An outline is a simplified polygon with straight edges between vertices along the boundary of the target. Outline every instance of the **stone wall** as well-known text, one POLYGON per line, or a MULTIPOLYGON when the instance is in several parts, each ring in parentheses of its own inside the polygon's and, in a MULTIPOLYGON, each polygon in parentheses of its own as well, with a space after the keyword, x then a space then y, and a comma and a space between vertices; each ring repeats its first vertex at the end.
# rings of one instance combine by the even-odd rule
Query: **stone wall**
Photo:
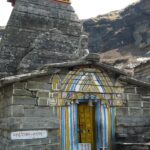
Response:
MULTIPOLYGON (((52 80, 50 75, 19 82, 17 82, 11 85, 4 87, 0 89, 0 150, 35 150, 33 149, 42 150, 58 150, 60 146, 60 134, 59 119, 57 115, 57 111, 59 106, 53 105, 53 97, 57 97, 58 91, 53 91, 52 89, 55 88, 59 90, 60 87, 58 83, 54 88, 52 85, 52 80), (23 140, 11 140, 11 133, 17 131, 25 131, 25 130, 29 131, 34 130, 46 130, 48 133, 48 137, 43 139, 23 140)), ((119 83, 116 86, 116 77, 109 72, 112 76, 111 77, 114 85, 118 88, 124 86, 125 88, 124 95, 122 100, 121 105, 116 105, 116 140, 117 146, 114 150, 148 150, 148 146, 144 144, 150 140, 150 94, 149 89, 127 84, 128 83, 119 83), (141 143, 141 145, 137 147, 137 143, 141 143), (125 142, 128 145, 124 145, 125 142)), ((63 70, 59 75, 63 82, 66 75, 67 70, 63 70)), ((56 78, 52 79, 57 81, 57 75, 56 78)), ((116 93, 111 93, 112 95, 116 95, 116 93)))
POLYGON ((41 79, 36 79, 36 81, 32 80, 24 82, 19 82, 9 86, 5 87, 0 90, 0 150, 29 150, 33 149, 44 150, 49 149, 54 150, 58 150, 60 145, 59 134, 58 130, 59 128, 57 113, 56 114, 57 110, 56 107, 49 106, 49 94, 51 86, 49 83, 49 77, 45 77, 41 79), (22 131, 30 130, 46 130, 48 133, 48 137, 43 139, 23 140, 11 140, 11 132, 20 131, 24 130, 22 131))
POLYGON ((145 144, 148 143, 150 139, 150 94, 149 89, 138 87, 131 85, 127 85, 125 88, 124 98, 125 104, 125 106, 118 108, 116 113, 117 115, 117 129, 116 133, 118 145, 117 149, 121 149, 130 150, 130 149, 135 150, 148 150, 149 148, 149 146, 145 144), (123 144, 126 143, 126 145, 123 144))
POLYGON ((150 84, 150 60, 145 63, 142 63, 136 67, 134 69, 134 73, 136 78, 140 80, 142 80, 146 82, 149 82, 150 84))

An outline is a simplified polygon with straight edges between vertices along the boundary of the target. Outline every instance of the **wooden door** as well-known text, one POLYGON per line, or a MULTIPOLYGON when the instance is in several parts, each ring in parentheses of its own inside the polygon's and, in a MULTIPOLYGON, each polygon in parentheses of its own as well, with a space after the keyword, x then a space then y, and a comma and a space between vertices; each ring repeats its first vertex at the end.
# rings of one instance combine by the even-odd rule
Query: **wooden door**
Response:
POLYGON ((78 118, 79 132, 79 143, 90 143, 91 145, 91 150, 95 150, 95 144, 96 146, 95 139, 95 107, 88 106, 87 102, 86 104, 80 104, 78 107, 78 116, 79 120, 78 118))

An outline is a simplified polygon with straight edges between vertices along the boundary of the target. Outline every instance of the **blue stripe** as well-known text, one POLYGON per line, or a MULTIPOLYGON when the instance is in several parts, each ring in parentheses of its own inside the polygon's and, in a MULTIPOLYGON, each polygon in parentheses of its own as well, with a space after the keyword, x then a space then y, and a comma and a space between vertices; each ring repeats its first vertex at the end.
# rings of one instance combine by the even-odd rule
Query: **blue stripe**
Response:
POLYGON ((111 118, 112 122, 112 140, 114 140, 115 136, 115 108, 111 108, 111 116, 112 120, 111 118))
POLYGON ((101 83, 101 78, 100 80, 99 75, 98 77, 96 73, 95 76, 97 80, 104 92, 106 92, 106 91, 102 82, 101 83), (103 85, 103 86, 102 87, 102 85, 103 85))
POLYGON ((106 126, 106 117, 105 106, 103 104, 104 117, 104 145, 106 148, 106 129, 107 131, 106 126))
MULTIPOLYGON (((72 110, 72 105, 70 105, 70 150, 73 150, 73 144, 74 146, 73 139, 73 132, 72 121, 73 117, 72 110)), ((82 77, 81 75, 79 79, 78 76, 74 79, 76 79, 78 80, 74 80, 73 84, 72 85, 70 90, 72 91, 76 89, 75 88, 77 84, 81 78, 82 77)), ((67 96, 67 98, 70 94, 70 91, 67 96)))
POLYGON ((76 132, 75 130, 76 134, 76 142, 77 150, 79 149, 78 144, 78 106, 79 105, 75 104, 75 109, 76 121, 75 119, 76 123, 76 130, 75 128, 76 132))
POLYGON ((74 80, 70 89, 71 92, 68 92, 67 97, 68 98, 72 92, 73 91, 75 91, 75 89, 77 85, 77 84, 80 80, 82 77, 83 76, 76 76, 76 78, 74 80), (78 77, 79 77, 79 78, 78 79, 78 77))
POLYGON ((62 150, 65 150, 66 149, 65 144, 65 109, 66 108, 62 107, 62 150))
POLYGON ((76 78, 74 80, 72 85, 74 85, 71 87, 71 91, 76 89, 75 88, 77 84, 82 77, 81 75, 80 77, 79 76, 76 76, 76 78), (79 77, 79 78, 78 78, 79 77))

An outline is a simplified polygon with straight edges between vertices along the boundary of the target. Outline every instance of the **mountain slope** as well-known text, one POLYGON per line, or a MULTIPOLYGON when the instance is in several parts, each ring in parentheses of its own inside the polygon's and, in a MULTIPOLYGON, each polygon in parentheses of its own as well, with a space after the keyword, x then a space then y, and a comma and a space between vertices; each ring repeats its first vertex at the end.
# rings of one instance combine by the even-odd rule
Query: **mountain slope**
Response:
POLYGON ((94 18, 89 19, 83 21, 84 28, 87 33, 89 33, 89 50, 92 52, 96 52, 101 53, 101 61, 108 62, 120 68, 122 68, 122 63, 127 65, 123 68, 128 68, 127 66, 130 62, 132 65, 132 59, 133 61, 133 66, 138 64, 137 58, 142 57, 149 57, 150 45, 150 0, 141 0, 141 1, 130 6, 124 9, 125 10, 111 12, 105 15, 101 15, 94 18))

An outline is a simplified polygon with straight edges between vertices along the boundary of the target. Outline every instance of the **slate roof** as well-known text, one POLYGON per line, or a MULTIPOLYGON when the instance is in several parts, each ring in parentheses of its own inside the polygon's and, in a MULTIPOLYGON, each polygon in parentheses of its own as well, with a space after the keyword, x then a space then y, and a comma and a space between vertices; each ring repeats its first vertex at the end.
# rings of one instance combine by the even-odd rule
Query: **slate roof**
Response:
POLYGON ((106 64, 99 62, 98 61, 98 55, 96 54, 89 54, 85 59, 76 61, 69 62, 59 63, 48 64, 44 66, 38 70, 35 71, 30 73, 15 75, 16 76, 11 76, 0 79, 0 88, 4 87, 4 86, 12 84, 16 82, 24 81, 30 79, 38 77, 41 77, 47 75, 59 73, 62 69, 63 68, 68 68, 82 65, 93 65, 93 66, 102 68, 108 71, 116 74, 117 75, 118 75, 119 80, 131 84, 144 87, 146 88, 150 88, 150 84, 142 81, 140 81, 130 76, 126 73, 121 70, 118 69, 106 64))

